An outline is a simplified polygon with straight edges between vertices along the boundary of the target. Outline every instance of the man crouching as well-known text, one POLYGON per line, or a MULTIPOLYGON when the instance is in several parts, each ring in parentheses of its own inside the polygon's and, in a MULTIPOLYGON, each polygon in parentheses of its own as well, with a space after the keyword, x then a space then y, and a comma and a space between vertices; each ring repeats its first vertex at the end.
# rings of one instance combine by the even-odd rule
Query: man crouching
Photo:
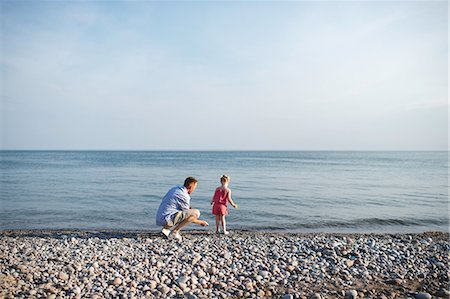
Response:
POLYGON ((183 186, 175 186, 169 190, 162 200, 156 215, 156 225, 163 226, 162 233, 167 237, 171 236, 179 241, 183 240, 179 232, 182 228, 191 223, 193 223, 204 226, 208 226, 207 222, 199 219, 200 213, 198 209, 192 209, 190 205, 190 194, 193 193, 197 186, 197 180, 193 177, 186 178, 183 186), (174 228, 170 231, 173 226, 174 228))

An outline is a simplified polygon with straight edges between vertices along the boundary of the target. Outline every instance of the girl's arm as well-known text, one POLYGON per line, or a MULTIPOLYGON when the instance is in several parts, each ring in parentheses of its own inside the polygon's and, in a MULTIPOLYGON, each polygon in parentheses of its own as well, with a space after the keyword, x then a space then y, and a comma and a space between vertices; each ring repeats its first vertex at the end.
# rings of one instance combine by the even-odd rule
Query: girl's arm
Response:
MULTIPOLYGON (((213 205, 214 201, 215 193, 214 191, 214 194, 211 200, 211 205, 213 205)), ((216 189, 216 191, 217 191, 217 190, 216 189)))
POLYGON ((229 191, 228 198, 228 203, 229 201, 231 205, 235 208, 238 206, 233 202, 233 201, 231 197, 231 191, 229 191))

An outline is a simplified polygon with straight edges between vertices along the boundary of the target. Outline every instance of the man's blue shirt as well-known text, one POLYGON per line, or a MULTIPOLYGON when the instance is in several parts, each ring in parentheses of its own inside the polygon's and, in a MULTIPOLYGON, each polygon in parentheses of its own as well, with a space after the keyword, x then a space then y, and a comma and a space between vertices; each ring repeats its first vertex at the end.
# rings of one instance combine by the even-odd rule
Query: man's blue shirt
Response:
POLYGON ((158 226, 162 226, 166 225, 171 216, 180 211, 190 209, 190 196, 187 191, 187 189, 183 186, 175 186, 169 190, 162 200, 156 215, 156 223, 158 226))

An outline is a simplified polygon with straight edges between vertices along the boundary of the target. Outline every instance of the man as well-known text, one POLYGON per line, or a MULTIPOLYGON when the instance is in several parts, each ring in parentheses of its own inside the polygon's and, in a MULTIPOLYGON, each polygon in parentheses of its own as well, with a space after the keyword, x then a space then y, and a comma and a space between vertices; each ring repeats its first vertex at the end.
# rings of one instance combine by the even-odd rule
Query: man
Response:
POLYGON ((191 223, 193 223, 204 226, 208 226, 207 222, 199 219, 200 213, 198 209, 192 209, 190 205, 190 194, 193 193, 197 186, 197 180, 193 177, 186 178, 183 186, 175 186, 169 190, 162 200, 156 215, 156 225, 163 226, 162 233, 167 237, 172 236, 181 242, 182 238, 179 232, 182 228, 191 223), (170 231, 173 226, 174 228, 170 231))

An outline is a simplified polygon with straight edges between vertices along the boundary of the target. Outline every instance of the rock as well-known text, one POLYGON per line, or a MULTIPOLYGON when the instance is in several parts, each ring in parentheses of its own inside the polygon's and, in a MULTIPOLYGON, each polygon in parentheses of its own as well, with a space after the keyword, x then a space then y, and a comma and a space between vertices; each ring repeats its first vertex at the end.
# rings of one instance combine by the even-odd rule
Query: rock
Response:
POLYGON ((319 293, 315 293, 313 294, 308 298, 311 299, 322 299, 322 297, 319 293))
POLYGON ((74 292, 77 296, 78 295, 81 293, 81 290, 78 286, 72 289, 73 294, 74 292))
POLYGON ((446 299, 450 298, 450 291, 449 291, 445 289, 441 288, 440 290, 436 292, 436 296, 442 298, 448 298, 446 299))
POLYGON ((357 298, 358 294, 356 290, 348 290, 346 293, 346 298, 349 299, 353 299, 357 298))
POLYGON ((156 289, 157 285, 157 282, 154 280, 150 280, 148 286, 151 290, 152 290, 156 289))
POLYGON ((353 266, 354 265, 354 261, 352 260, 347 259, 345 262, 346 266, 349 268, 353 266))
POLYGON ((58 276, 58 278, 64 281, 67 281, 69 278, 68 274, 64 273, 65 272, 60 272, 58 276))
POLYGON ((218 270, 216 269, 218 268, 212 267, 208 270, 208 273, 212 275, 217 274, 218 270))
POLYGON ((284 299, 293 299, 294 298, 292 294, 286 294, 281 298, 284 299))
POLYGON ((293 272, 295 269, 295 267, 290 265, 285 268, 290 272, 293 272))
POLYGON ((116 277, 112 282, 113 285, 116 286, 120 285, 122 283, 122 279, 118 277, 116 277))
POLYGON ((389 280, 388 279, 387 283, 392 285, 396 285, 398 286, 402 285, 403 281, 401 280, 403 279, 397 278, 389 280))
POLYGON ((178 278, 177 281, 178 285, 185 284, 186 284, 187 280, 188 282, 188 277, 186 276, 182 276, 178 278))
POLYGON ((415 298, 418 299, 431 299, 432 297, 429 293, 421 292, 417 294, 416 293, 415 298))

